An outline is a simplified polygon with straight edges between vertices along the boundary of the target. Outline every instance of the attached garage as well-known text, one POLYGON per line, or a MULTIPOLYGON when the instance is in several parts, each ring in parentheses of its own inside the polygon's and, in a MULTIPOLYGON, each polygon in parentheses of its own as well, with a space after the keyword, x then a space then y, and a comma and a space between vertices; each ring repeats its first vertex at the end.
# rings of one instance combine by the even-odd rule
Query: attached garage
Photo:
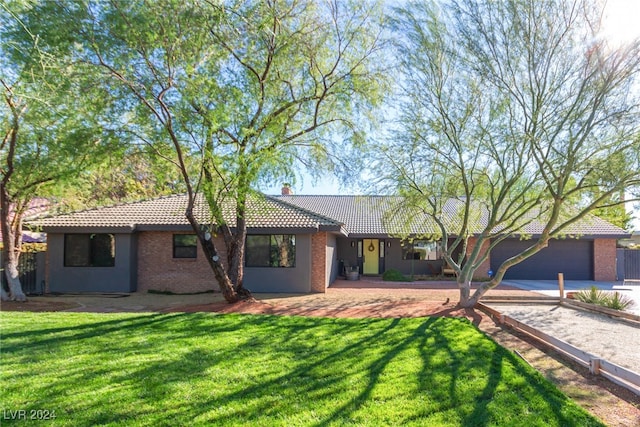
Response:
MULTIPOLYGON (((524 261, 510 268, 505 275, 505 279, 538 280, 555 280, 559 272, 563 272, 565 280, 594 280, 594 261, 593 240, 568 239, 566 240, 552 240, 546 248, 524 261)), ((506 240, 491 251, 491 270, 496 271, 503 261, 521 252, 531 245, 532 241, 506 240)))

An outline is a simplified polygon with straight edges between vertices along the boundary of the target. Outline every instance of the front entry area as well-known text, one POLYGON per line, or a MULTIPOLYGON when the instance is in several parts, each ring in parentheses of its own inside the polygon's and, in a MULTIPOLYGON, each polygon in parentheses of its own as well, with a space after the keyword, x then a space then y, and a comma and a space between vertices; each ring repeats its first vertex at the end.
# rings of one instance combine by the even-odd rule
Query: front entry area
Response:
POLYGON ((379 262, 380 254, 379 250, 380 246, 380 243, 378 239, 363 239, 363 274, 368 275, 376 275, 380 273, 379 268, 379 262))

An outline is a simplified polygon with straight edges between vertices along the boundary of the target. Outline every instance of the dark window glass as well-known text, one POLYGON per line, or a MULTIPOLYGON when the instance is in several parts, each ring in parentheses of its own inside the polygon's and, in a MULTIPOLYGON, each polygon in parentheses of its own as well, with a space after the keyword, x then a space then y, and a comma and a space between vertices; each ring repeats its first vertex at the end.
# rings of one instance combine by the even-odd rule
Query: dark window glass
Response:
POLYGON ((197 258, 197 236, 190 234, 174 234, 173 237, 173 258, 197 258))
POLYGON ((295 235, 271 235, 271 254, 270 263, 272 267, 295 267, 295 235))
POLYGON ((247 267, 295 267, 295 235, 247 235, 246 244, 245 262, 247 267))
POLYGON ((111 234, 66 234, 64 244, 64 265, 70 267, 113 267, 115 264, 115 237, 111 234))

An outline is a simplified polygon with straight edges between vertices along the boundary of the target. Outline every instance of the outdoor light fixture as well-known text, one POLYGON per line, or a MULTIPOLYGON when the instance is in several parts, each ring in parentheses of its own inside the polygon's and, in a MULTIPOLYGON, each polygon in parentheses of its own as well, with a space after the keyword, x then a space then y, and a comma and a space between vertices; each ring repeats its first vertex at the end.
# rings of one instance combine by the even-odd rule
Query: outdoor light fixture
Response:
POLYGON ((387 241, 387 247, 390 247, 391 245, 391 241, 387 241))
POLYGON ((351 247, 355 247, 355 242, 353 241, 351 241, 350 244, 351 247))

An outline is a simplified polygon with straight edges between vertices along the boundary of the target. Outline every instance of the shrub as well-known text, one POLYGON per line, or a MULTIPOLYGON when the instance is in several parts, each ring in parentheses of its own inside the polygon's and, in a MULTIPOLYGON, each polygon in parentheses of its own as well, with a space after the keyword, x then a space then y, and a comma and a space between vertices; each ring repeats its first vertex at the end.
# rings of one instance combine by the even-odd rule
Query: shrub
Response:
POLYGON ((384 272, 382 277, 384 281, 405 282, 409 282, 412 280, 411 279, 405 276, 399 271, 395 269, 389 269, 384 272))
POLYGON ((608 298, 607 294, 604 291, 600 290, 595 286, 591 286, 588 290, 581 290, 575 294, 575 299, 583 302, 598 305, 605 306, 606 301, 608 298))
POLYGON ((600 290, 596 286, 592 286, 587 290, 581 290, 575 294, 575 299, 583 302, 597 305, 617 310, 624 310, 634 305, 633 300, 626 296, 618 292, 610 293, 600 290))
POLYGON ((635 302, 631 298, 616 291, 612 294, 610 296, 608 303, 609 303, 608 307, 617 310, 625 310, 633 306, 635 302))

